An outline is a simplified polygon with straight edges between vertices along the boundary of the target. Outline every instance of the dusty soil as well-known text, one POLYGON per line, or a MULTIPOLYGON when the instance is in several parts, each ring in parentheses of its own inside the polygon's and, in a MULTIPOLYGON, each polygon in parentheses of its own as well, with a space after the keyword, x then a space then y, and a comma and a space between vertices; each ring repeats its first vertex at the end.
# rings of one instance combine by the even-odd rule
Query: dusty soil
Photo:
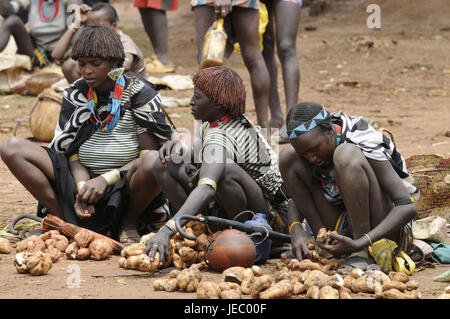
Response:
MULTIPOLYGON (((434 0, 425 2, 401 0, 393 1, 381 0, 377 1, 381 8, 381 29, 370 30, 366 24, 366 6, 373 1, 354 0, 336 1, 319 17, 309 17, 307 7, 303 8, 297 43, 301 72, 300 100, 324 103, 331 111, 341 109, 352 115, 361 115, 390 130, 395 135, 395 142, 405 158, 417 154, 435 154, 450 155, 449 122, 450 82, 450 21, 450 8, 446 0, 434 0)), ((170 293, 153 291, 151 284, 154 279, 164 276, 167 271, 148 274, 118 268, 118 256, 113 256, 105 261, 72 261, 62 258, 55 264, 47 276, 37 277, 18 274, 13 265, 14 254, 0 255, 0 298, 160 298, 164 299, 195 298, 193 293, 170 293), (80 288, 70 288, 72 281, 71 265, 79 266, 81 278, 80 288)), ((193 75, 197 69, 193 16, 187 1, 181 1, 179 10, 169 13, 169 47, 172 60, 176 65, 178 74, 193 75)), ((34 212, 36 202, 0 161, 0 226, 3 230, 17 214, 34 212)), ((26 138, 32 138, 27 119, 35 98, 16 95, 0 96, 0 144, 14 134, 26 138)), ((130 2, 112 0, 120 15, 120 26, 127 33, 132 36, 148 57, 152 54, 152 48, 142 27, 137 10, 130 2)), ((431 264, 429 268, 422 268, 411 277, 419 281, 422 298, 429 299, 436 298, 447 284, 433 281, 433 277, 449 269, 449 265, 431 264)), ((239 55, 235 54, 225 63, 238 71, 248 87, 247 112, 251 118, 255 118, 248 73, 239 55)), ((168 110, 177 127, 185 127, 192 130, 192 118, 187 108, 175 108, 168 110)), ((162 95, 178 97, 190 97, 191 91, 178 91, 162 90, 162 95)), ((220 274, 205 270, 203 280, 220 280, 220 274)), ((276 260, 270 260, 265 267, 265 271, 273 271, 276 260)), ((280 99, 284 103, 281 75, 279 71, 280 99)), ((368 295, 354 294, 354 298, 372 298, 368 295)))

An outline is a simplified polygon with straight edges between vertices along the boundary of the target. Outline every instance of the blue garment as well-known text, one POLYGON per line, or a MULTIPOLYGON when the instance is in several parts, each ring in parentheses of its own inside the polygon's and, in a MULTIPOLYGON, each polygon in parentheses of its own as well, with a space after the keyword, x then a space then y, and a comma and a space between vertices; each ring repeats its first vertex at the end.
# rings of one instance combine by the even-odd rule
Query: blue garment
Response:
POLYGON ((450 264, 450 245, 442 243, 426 242, 433 248, 433 252, 431 257, 433 261, 443 264, 450 264))

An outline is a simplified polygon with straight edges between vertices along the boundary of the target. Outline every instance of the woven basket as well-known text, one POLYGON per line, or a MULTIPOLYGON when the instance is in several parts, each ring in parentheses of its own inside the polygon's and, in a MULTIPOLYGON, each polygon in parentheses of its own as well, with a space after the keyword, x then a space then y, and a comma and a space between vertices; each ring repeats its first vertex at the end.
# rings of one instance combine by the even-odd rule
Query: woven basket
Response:
POLYGON ((40 141, 49 142, 53 139, 55 130, 59 117, 63 97, 62 94, 58 94, 53 90, 48 88, 39 94, 29 116, 29 124, 33 137, 40 141))
POLYGON ((406 160, 406 164, 409 172, 414 179, 414 184, 421 192, 420 198, 416 203, 418 214, 417 219, 426 217, 436 208, 448 210, 450 211, 450 158, 445 158, 436 154, 431 154, 429 155, 413 155, 406 160))

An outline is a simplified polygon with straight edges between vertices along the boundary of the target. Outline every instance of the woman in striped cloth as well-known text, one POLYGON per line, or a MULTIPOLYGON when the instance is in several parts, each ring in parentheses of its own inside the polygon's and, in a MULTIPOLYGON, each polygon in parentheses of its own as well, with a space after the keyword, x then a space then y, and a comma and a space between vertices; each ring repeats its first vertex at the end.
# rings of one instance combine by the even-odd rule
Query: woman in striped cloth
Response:
POLYGON ((289 203, 288 220, 294 255, 299 259, 310 254, 306 246, 308 236, 303 223, 304 216, 313 234, 317 235, 320 228, 324 227, 328 230, 336 230, 336 233, 330 233, 329 237, 337 242, 332 245, 326 244, 320 246, 334 255, 350 255, 341 266, 349 268, 356 267, 364 270, 375 262, 369 257, 368 246, 383 238, 388 238, 398 243, 406 253, 411 245, 411 233, 408 225, 416 215, 416 207, 414 203, 419 194, 417 189, 412 185, 413 181, 406 168, 405 161, 391 140, 358 117, 349 117, 341 111, 331 114, 321 105, 307 102, 297 104, 288 112, 286 122, 290 144, 280 152, 280 170, 292 199, 289 203))
MULTIPOLYGON (((234 219, 241 212, 248 210, 258 213, 269 214, 271 209, 287 201, 287 197, 278 167, 278 157, 259 131, 244 115, 245 109, 245 87, 243 81, 235 71, 223 66, 204 68, 194 76, 194 94, 191 100, 191 111, 195 119, 202 122, 196 141, 201 145, 195 145, 193 153, 184 145, 182 161, 176 154, 180 145, 178 141, 167 142, 160 150, 160 160, 154 163, 154 173, 163 192, 177 211, 176 216, 190 214, 212 214, 224 218, 234 219), (191 163, 191 154, 193 156, 196 166, 191 163), (217 205, 210 205, 213 201, 217 205)), ((146 252, 151 251, 151 259, 159 252, 163 261, 167 258, 169 241, 176 231, 174 220, 172 219, 147 242, 146 252)), ((241 222, 250 216, 242 215, 236 219, 241 222)))
POLYGON ((152 174, 152 162, 158 158, 157 150, 162 142, 171 137, 171 127, 165 123, 165 117, 160 108, 161 97, 146 80, 137 75, 123 74, 124 50, 119 37, 111 28, 96 25, 84 28, 72 50, 72 58, 77 61, 82 77, 66 89, 54 138, 48 147, 41 147, 29 141, 16 137, 10 138, 1 148, 1 157, 14 175, 39 202, 38 215, 42 217, 47 213, 55 215, 68 222, 99 232, 110 231, 123 242, 139 240, 137 226, 143 212, 152 211, 165 202, 161 199, 159 203, 154 201, 160 192, 152 174))

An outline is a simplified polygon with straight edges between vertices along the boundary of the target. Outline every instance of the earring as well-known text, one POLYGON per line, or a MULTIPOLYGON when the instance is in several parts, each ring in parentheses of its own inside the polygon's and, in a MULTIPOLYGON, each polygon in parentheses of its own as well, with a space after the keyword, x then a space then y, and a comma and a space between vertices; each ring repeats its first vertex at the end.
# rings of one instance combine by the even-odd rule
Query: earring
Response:
POLYGON ((114 81, 116 81, 121 77, 125 70, 123 67, 119 68, 118 67, 114 67, 111 71, 108 72, 108 77, 114 81))

